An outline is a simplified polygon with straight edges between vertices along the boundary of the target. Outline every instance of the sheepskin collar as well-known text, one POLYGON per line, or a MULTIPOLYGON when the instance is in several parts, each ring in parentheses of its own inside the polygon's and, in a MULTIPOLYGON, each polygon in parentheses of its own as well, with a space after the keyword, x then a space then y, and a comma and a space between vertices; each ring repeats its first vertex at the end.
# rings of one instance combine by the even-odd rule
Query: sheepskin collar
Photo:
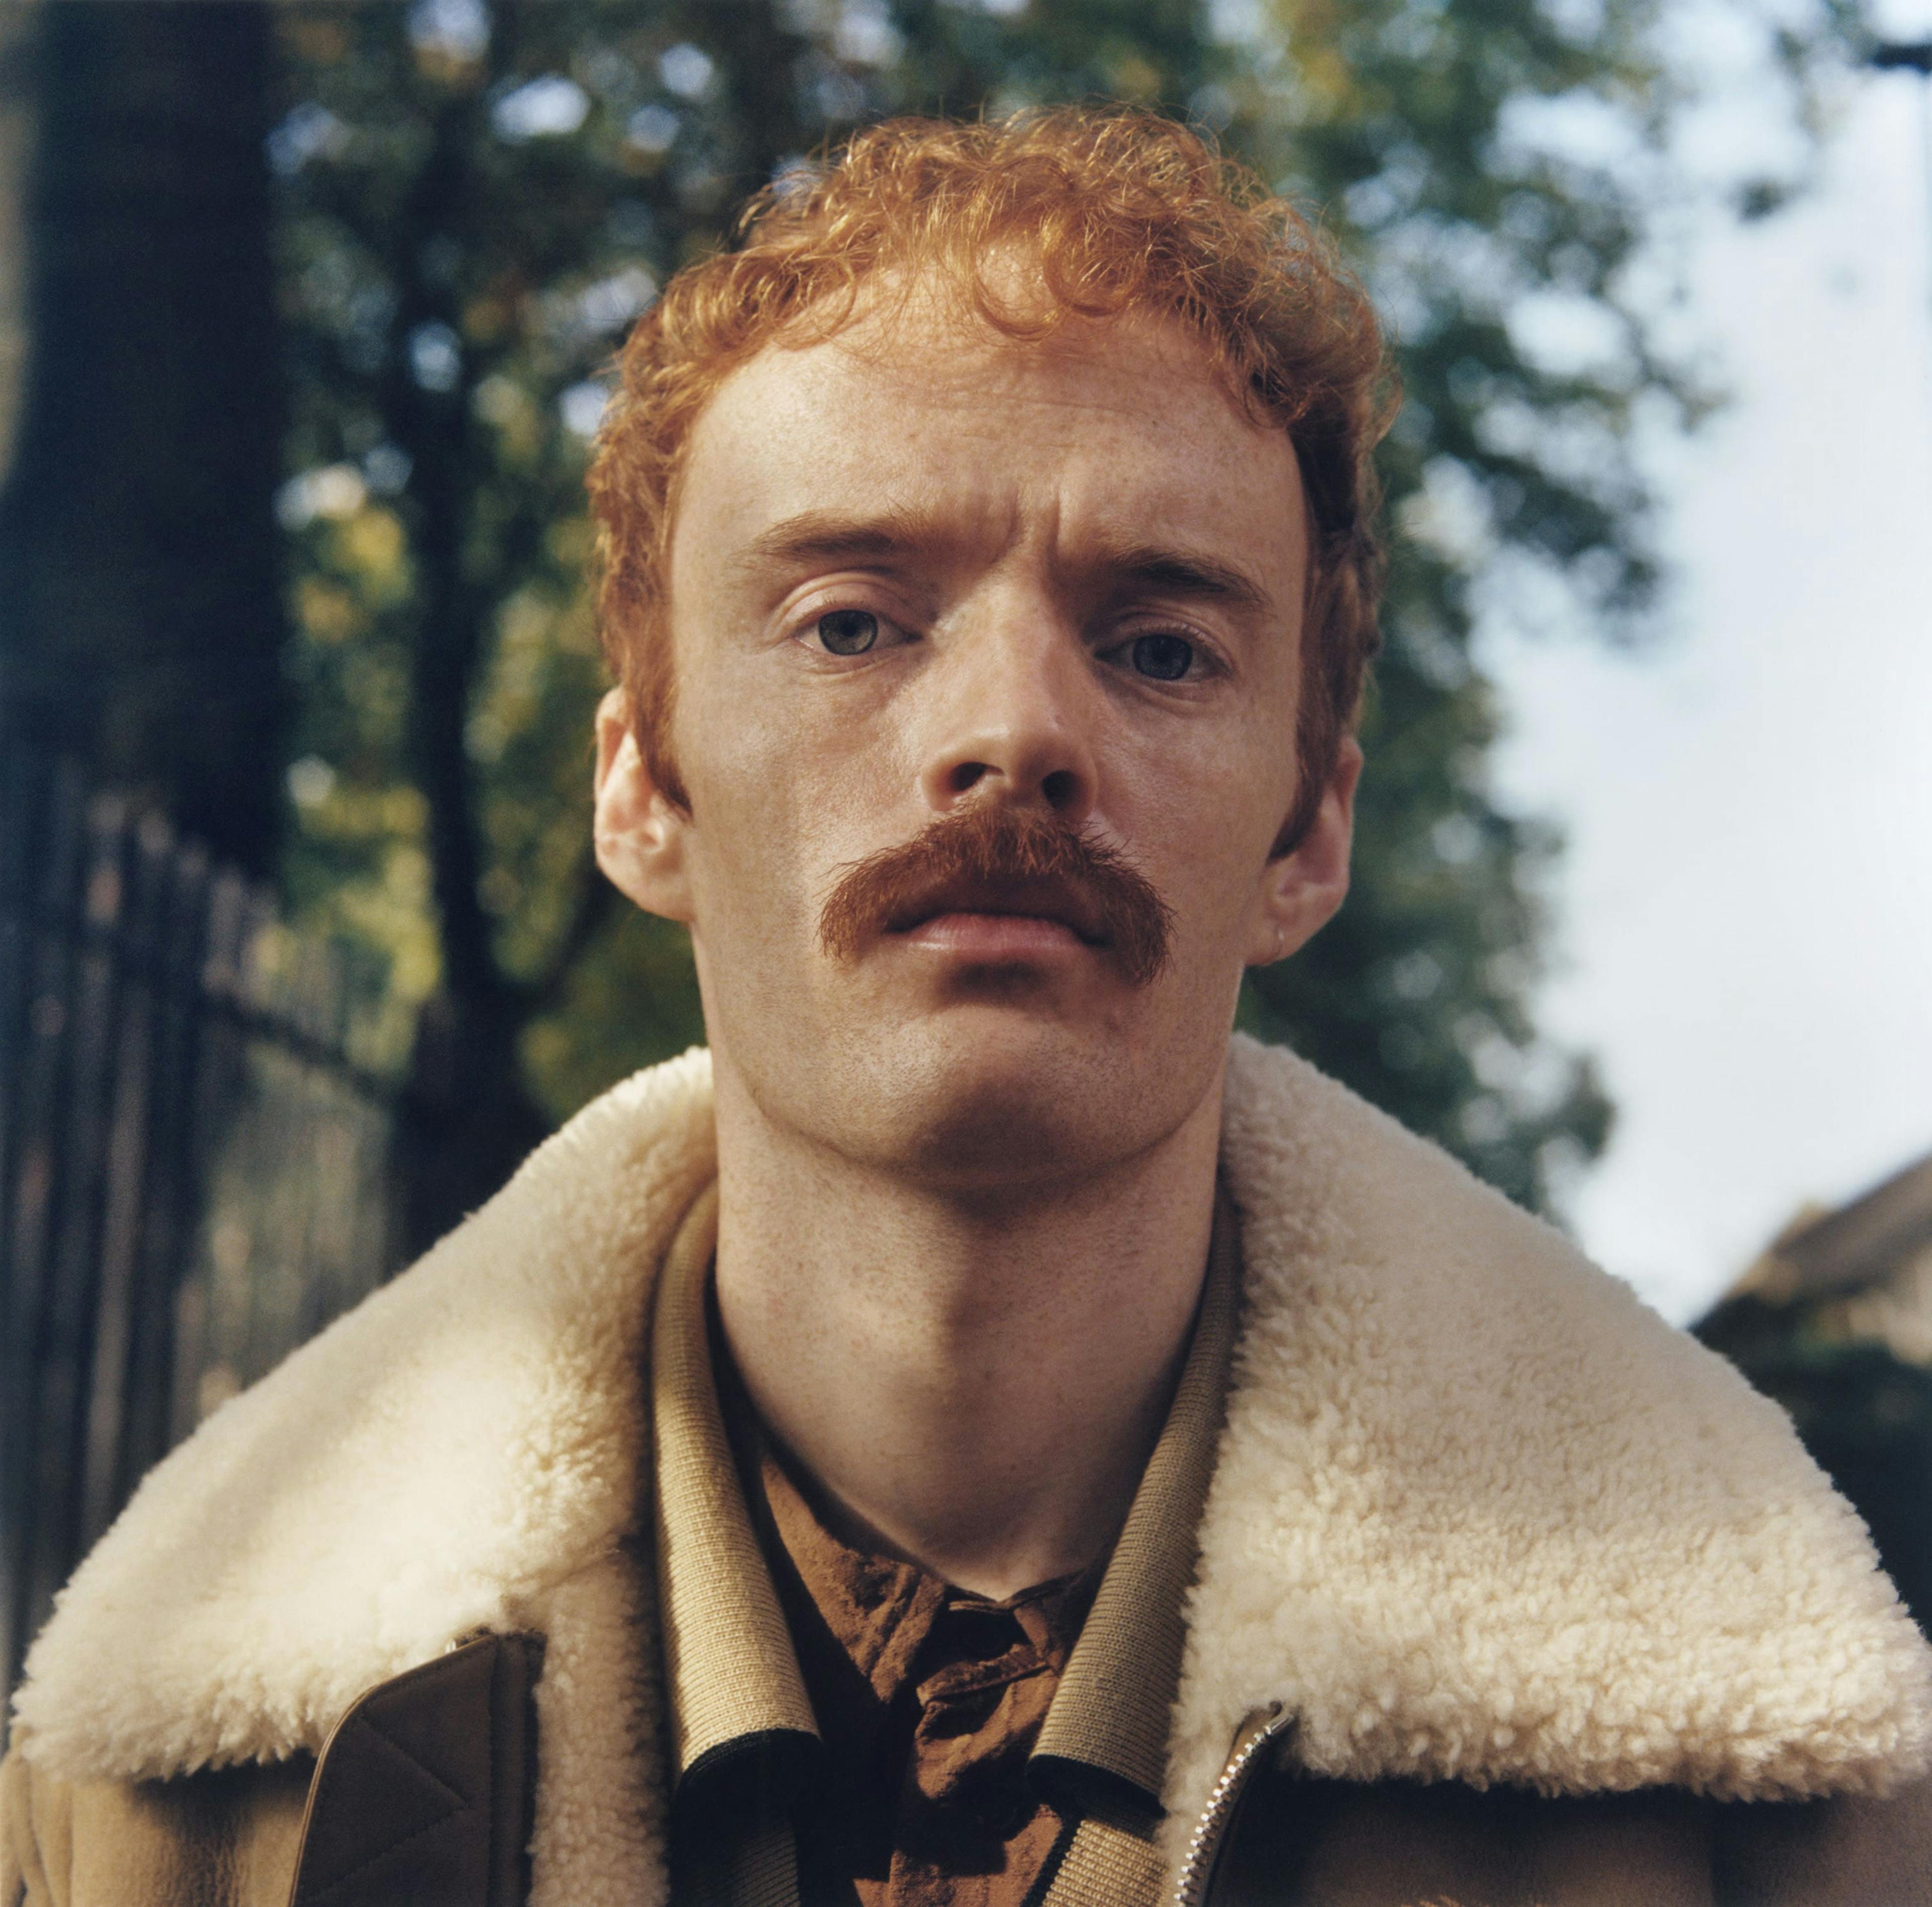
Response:
MULTIPOLYGON (((1246 1314, 1219 1464, 1205 1512, 1167 1794, 1184 1826, 1204 1797, 1240 1717, 1271 1701, 1297 1716, 1296 1752, 1314 1770, 1357 1779, 1403 1775, 1578 1792, 1666 1783, 1738 1799, 1883 1789, 1932 1758, 1932 1658, 1882 1575, 1862 1527, 1801 1450, 1783 1416, 1729 1369, 1449 1159, 1288 1053, 1236 1040, 1229 1063, 1223 1167, 1243 1217, 1246 1314)), ((619 1086, 538 1150, 506 1189, 416 1265, 214 1417, 154 1472, 77 1574, 31 1653, 16 1710, 22 1752, 52 1773, 145 1778, 314 1749, 353 1697, 476 1629, 545 1634, 536 1860, 539 1901, 661 1900, 659 1730, 648 1569, 634 1554, 644 1429, 638 1375, 650 1285, 679 1221, 716 1170, 707 1059, 697 1052, 619 1086)))

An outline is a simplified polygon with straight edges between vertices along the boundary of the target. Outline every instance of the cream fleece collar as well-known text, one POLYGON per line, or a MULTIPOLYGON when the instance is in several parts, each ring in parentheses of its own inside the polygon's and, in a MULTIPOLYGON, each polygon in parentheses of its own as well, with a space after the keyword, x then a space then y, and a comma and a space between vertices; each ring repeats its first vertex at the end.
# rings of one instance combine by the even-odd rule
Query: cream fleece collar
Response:
MULTIPOLYGON (((1540 1224, 1293 1056, 1237 1039, 1230 1055, 1223 1165, 1243 1215, 1246 1314, 1218 1467, 1206 1511, 1167 1791, 1184 1824, 1202 1801, 1241 1716, 1273 1700, 1298 1716, 1297 1752, 1312 1769, 1361 1780, 1400 1774, 1577 1792, 1665 1783, 1742 1799, 1883 1789, 1932 1760, 1932 1656, 1876 1566, 1868 1538, 1770 1404, 1540 1224)), ((538 1151, 506 1190, 418 1263, 214 1417, 155 1471, 80 1571, 32 1650, 16 1708, 22 1752, 50 1773, 144 1778, 315 1749, 354 1696, 476 1629, 545 1633, 536 1896, 539 1903, 662 1899, 651 1577, 620 1540, 634 1526, 644 1427, 637 1375, 651 1284, 679 1221, 716 1171, 707 1058, 695 1052, 615 1089, 538 1151)))

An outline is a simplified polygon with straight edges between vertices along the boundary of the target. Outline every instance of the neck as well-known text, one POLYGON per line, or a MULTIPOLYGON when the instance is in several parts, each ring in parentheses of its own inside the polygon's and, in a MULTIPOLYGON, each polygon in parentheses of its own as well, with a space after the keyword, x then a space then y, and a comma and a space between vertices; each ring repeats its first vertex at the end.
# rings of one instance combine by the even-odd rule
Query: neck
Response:
POLYGON ((944 1190, 845 1158, 768 1122, 725 1068, 717 1091, 721 1195, 716 1281, 724 1330, 752 1401, 766 1428, 815 1480, 848 1539, 896 1554, 974 1593, 999 1598, 1089 1565, 1113 1540, 1160 1431, 1186 1345, 1209 1248, 1220 1119, 1220 1080, 1179 1128, 1144 1154, 1016 1193, 944 1190))

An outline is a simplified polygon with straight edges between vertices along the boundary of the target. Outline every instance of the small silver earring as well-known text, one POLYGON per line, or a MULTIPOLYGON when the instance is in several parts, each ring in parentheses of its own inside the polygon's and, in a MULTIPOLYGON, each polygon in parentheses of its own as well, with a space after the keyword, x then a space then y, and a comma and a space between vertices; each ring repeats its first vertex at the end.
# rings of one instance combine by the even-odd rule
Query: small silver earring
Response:
POLYGON ((1279 961, 1285 957, 1285 929, 1278 923, 1276 928, 1276 960, 1279 961))

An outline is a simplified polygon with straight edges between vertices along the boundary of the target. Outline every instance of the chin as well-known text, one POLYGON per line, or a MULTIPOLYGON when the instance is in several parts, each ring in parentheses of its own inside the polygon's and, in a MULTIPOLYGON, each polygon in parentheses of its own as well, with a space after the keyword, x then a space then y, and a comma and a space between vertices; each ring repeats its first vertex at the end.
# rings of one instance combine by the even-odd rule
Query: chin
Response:
POLYGON ((957 1189, 1012 1188, 1106 1170, 1144 1153, 1179 1128, 1219 1075, 1222 1042, 1203 1066, 1179 1065, 1168 1041, 1153 1049, 1138 1044, 1126 1029, 1076 1029, 998 1013, 943 1014, 878 1044, 869 1040, 847 1056, 850 1091, 838 1094, 839 1150, 868 1163, 957 1189))

